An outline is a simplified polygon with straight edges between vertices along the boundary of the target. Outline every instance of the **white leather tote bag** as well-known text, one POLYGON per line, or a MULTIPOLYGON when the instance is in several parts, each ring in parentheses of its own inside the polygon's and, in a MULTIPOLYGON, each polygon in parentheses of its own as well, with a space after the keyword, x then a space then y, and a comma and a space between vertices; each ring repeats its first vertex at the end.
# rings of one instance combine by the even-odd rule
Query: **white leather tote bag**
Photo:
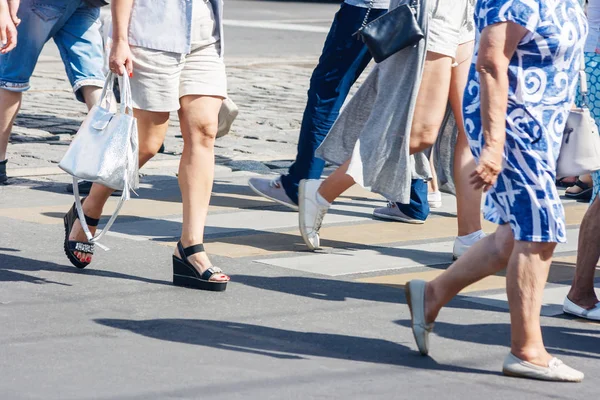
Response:
POLYGON ((588 92, 587 77, 585 70, 585 62, 582 51, 582 56, 580 74, 580 92, 583 100, 580 107, 572 109, 569 115, 563 135, 561 148, 557 163, 557 178, 577 176, 600 170, 600 137, 597 126, 593 118, 587 105, 587 96, 588 92))
POLYGON ((133 113, 131 90, 128 78, 126 74, 118 78, 121 95, 121 103, 116 112, 111 112, 111 103, 114 99, 113 92, 115 75, 109 72, 99 103, 91 109, 60 163, 59 167, 73 176, 73 188, 78 215, 89 242, 98 244, 98 240, 108 231, 114 222, 124 202, 130 198, 130 191, 138 188, 139 184, 138 172, 139 164, 137 125, 133 113), (102 232, 93 237, 88 228, 81 204, 81 200, 77 184, 80 179, 100 184, 116 190, 122 190, 123 194, 114 213, 102 232))

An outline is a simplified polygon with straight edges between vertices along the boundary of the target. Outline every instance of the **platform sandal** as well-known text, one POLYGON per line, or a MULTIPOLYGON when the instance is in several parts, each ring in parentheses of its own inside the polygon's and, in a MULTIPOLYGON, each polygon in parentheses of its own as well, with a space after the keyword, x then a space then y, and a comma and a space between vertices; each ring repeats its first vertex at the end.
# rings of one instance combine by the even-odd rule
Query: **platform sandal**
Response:
POLYGON ((593 193, 593 185, 588 184, 584 182, 579 179, 578 178, 574 186, 582 190, 576 193, 566 192, 565 195, 567 198, 585 202, 590 201, 593 193))
POLYGON ((173 285, 178 286, 187 287, 210 291, 225 291, 229 280, 223 281, 210 281, 210 278, 217 274, 224 274, 221 269, 213 266, 201 273, 189 262, 188 257, 201 252, 205 251, 203 244, 200 244, 184 248, 180 241, 177 246, 180 257, 173 255, 173 285))
MULTIPOLYGON (((64 217, 65 236, 64 241, 64 251, 70 262, 77 268, 82 269, 89 265, 89 262, 82 262, 75 256, 75 252, 83 253, 87 255, 93 255, 95 247, 93 243, 74 241, 69 240, 69 236, 74 224, 79 219, 75 204, 64 217)), ((88 227, 97 227, 99 223, 99 219, 95 219, 87 216, 85 216, 88 227)))

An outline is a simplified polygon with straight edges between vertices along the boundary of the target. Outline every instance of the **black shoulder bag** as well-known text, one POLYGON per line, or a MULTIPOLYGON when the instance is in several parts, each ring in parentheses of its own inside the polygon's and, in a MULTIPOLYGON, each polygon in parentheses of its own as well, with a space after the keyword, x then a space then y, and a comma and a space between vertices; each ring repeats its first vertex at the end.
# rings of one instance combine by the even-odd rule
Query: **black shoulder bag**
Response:
POLYGON ((401 5, 369 23, 368 19, 373 6, 374 0, 371 1, 362 26, 354 35, 365 43, 376 62, 379 63, 401 50, 414 45, 418 43, 424 36, 416 17, 417 8, 419 4, 418 0, 409 0, 409 2, 401 5))

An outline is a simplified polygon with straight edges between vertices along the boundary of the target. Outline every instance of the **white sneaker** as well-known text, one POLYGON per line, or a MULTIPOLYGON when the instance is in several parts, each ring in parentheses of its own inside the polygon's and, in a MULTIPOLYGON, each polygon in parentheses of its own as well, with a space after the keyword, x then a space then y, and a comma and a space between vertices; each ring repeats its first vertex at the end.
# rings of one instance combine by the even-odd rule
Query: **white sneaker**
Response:
POLYGON ((503 374, 509 376, 549 381, 572 382, 581 382, 584 378, 584 374, 564 364, 561 360, 554 358, 550 361, 548 367, 544 367, 536 365, 520 359, 511 353, 509 353, 504 362, 503 369, 503 374))
POLYGON ((430 208, 434 209, 442 207, 442 195, 440 191, 435 191, 437 192, 429 192, 428 195, 428 203, 430 207, 430 208))
POLYGON ((456 237, 453 248, 453 260, 456 261, 460 257, 466 253, 472 246, 480 240, 487 236, 483 231, 478 231, 476 235, 474 234, 469 235, 461 237, 456 237))
POLYGON ((285 191, 281 182, 281 176, 274 179, 270 179, 254 177, 249 179, 248 184, 251 189, 256 193, 261 196, 297 211, 298 207, 289 197, 285 191))
POLYGON ((318 192, 321 182, 320 180, 301 180, 299 187, 299 224, 300 232, 304 241, 310 250, 315 250, 320 249, 320 241, 319 232, 324 218, 330 206, 322 197, 318 192))
POLYGON ((600 302, 596 304, 594 308, 590 309, 589 310, 579 306, 566 297, 565 298, 563 308, 563 312, 570 314, 583 318, 596 321, 600 321, 600 302))
POLYGON ((408 216, 399 210, 395 202, 388 202, 387 207, 376 208, 373 212, 373 216, 380 219, 397 221, 412 224, 423 224, 426 222, 423 220, 415 219, 408 216))

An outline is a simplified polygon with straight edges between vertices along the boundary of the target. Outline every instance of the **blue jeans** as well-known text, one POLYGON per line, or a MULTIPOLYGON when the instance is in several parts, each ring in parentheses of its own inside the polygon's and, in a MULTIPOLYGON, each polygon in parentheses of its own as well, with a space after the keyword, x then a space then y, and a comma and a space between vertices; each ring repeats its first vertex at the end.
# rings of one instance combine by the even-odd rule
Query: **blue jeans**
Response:
MULTIPOLYGON (((319 62, 312 75, 308 92, 308 99, 301 126, 296 160, 289 169, 288 174, 282 176, 282 184, 287 194, 294 203, 298 204, 298 186, 301 179, 319 179, 324 171, 325 161, 315 157, 315 152, 325 138, 339 114, 341 108, 352 86, 367 66, 372 58, 365 45, 352 35, 361 27, 367 8, 349 5, 344 3, 336 15, 326 40, 319 62)), ((399 205, 400 210, 411 217, 424 220, 430 212, 427 200, 427 185, 420 185, 415 179, 411 188, 411 205, 399 205)), ((374 19, 384 14, 387 10, 379 9, 372 9, 369 19, 374 19)))
POLYGON ((104 83, 103 65, 104 65, 102 36, 100 31, 99 8, 89 6, 81 0, 52 0, 48 1, 22 0, 17 14, 22 21, 18 28, 18 46, 6 55, 0 55, 0 88, 11 91, 20 92, 28 90, 30 86, 29 81, 45 43, 52 37, 60 52, 69 81, 78 100, 84 102, 80 89, 84 86, 95 86, 102 87, 104 83))

